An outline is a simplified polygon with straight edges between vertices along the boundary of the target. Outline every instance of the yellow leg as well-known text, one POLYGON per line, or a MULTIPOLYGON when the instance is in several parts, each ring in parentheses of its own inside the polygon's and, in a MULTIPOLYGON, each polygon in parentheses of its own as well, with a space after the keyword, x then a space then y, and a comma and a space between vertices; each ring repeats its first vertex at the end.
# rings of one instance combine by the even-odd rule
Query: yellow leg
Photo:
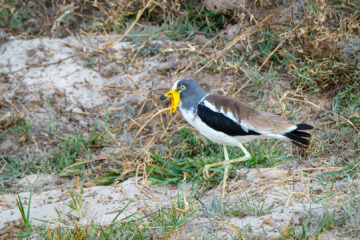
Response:
POLYGON ((213 167, 221 166, 222 164, 225 168, 224 169, 224 174, 222 182, 222 197, 224 197, 224 195, 226 187, 226 182, 228 175, 228 170, 230 166, 230 164, 238 162, 250 160, 251 156, 244 146, 240 143, 239 142, 239 147, 240 147, 244 154, 244 156, 243 157, 229 160, 229 158, 227 148, 225 145, 223 146, 224 150, 225 161, 220 162, 211 164, 209 164, 204 167, 203 174, 205 178, 210 178, 209 169, 213 167))
POLYGON ((227 148, 227 146, 223 145, 225 161, 224 162, 224 174, 222 182, 222 198, 224 198, 225 191, 226 187, 226 183, 228 175, 228 170, 230 166, 229 162, 228 164, 229 158, 227 148))

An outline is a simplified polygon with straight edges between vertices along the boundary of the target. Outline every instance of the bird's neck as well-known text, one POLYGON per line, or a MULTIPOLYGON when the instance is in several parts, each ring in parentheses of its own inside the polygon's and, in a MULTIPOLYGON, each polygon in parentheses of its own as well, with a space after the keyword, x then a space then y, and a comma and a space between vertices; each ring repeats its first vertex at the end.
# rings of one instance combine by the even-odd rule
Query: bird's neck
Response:
POLYGON ((191 111, 195 112, 200 101, 205 97, 207 93, 201 89, 199 90, 197 90, 196 93, 191 94, 191 97, 187 97, 183 99, 180 98, 180 104, 181 104, 180 108, 187 111, 191 111))

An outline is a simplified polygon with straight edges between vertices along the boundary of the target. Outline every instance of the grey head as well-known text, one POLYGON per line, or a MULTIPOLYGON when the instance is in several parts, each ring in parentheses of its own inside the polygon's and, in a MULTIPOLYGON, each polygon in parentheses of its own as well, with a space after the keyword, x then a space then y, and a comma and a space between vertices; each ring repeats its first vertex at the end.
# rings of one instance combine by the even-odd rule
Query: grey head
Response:
POLYGON ((196 111, 198 105, 203 97, 207 94, 199 85, 194 79, 181 79, 174 84, 173 89, 175 88, 179 88, 180 95, 181 109, 187 110, 196 111))

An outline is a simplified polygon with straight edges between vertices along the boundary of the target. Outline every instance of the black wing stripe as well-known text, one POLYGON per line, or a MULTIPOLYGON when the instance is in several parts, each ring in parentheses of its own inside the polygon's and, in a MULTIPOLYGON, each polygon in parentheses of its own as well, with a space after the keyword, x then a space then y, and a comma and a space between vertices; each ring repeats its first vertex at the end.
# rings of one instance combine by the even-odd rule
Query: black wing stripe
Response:
POLYGON ((237 123, 223 114, 221 113, 212 111, 211 109, 205 106, 204 102, 202 102, 198 105, 197 114, 204 123, 210 127, 217 131, 219 131, 231 136, 237 136, 256 135, 260 135, 260 134, 252 130, 250 130, 247 132, 237 123))

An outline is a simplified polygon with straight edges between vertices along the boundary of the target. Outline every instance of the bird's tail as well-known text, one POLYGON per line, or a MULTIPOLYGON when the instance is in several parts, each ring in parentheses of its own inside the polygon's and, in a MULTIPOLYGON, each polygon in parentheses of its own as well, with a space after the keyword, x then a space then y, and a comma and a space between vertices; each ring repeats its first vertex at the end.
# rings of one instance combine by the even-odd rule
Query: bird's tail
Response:
POLYGON ((311 134, 299 130, 309 130, 313 129, 313 126, 306 124, 297 124, 297 128, 294 130, 290 132, 285 133, 284 136, 288 138, 291 142, 300 147, 307 147, 309 144, 309 139, 311 136, 311 134))

